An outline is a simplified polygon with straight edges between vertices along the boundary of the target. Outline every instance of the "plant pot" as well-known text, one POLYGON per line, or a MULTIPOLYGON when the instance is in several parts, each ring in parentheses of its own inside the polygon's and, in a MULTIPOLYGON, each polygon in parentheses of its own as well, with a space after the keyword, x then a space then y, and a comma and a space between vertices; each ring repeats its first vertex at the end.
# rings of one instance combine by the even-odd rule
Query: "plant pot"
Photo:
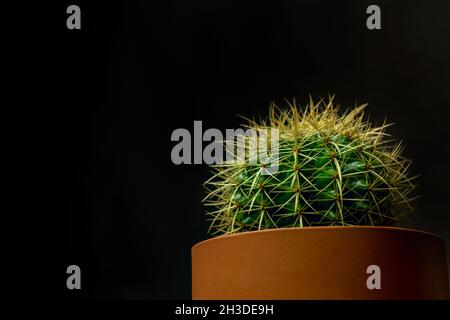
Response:
POLYGON ((216 237, 196 244, 192 249, 192 299, 198 299, 405 299, 449 299, 449 290, 444 241, 433 234, 413 230, 390 227, 352 227, 318 227, 277 229, 247 232, 216 237))

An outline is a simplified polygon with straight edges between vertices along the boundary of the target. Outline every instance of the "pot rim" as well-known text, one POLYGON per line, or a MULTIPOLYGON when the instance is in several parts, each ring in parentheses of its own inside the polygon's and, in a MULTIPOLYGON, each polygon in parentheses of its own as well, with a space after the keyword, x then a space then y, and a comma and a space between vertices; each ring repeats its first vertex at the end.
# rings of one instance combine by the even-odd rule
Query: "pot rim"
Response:
POLYGON ((227 234, 218 236, 212 238, 206 239, 195 244, 192 248, 193 249, 202 245, 213 241, 222 240, 234 237, 245 237, 263 233, 291 232, 298 232, 321 231, 325 231, 346 230, 351 231, 356 229, 363 230, 395 231, 402 232, 415 233, 436 238, 442 241, 444 240, 437 235, 431 232, 414 229, 407 228, 403 227, 381 226, 311 226, 307 227, 286 227, 260 230, 239 232, 231 234, 227 234))

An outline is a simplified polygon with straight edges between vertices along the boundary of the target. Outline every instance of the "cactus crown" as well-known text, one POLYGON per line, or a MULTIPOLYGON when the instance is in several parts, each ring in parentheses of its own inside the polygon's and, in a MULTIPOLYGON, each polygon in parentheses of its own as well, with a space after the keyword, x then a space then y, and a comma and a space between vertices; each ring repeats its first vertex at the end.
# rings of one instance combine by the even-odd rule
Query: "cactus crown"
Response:
MULTIPOLYGON (((208 210, 207 214, 211 223, 209 234, 215 235, 273 228, 289 227, 353 225, 394 225, 402 215, 412 210, 410 203, 412 199, 410 195, 415 186, 407 171, 411 162, 401 155, 403 148, 401 142, 391 139, 385 130, 390 124, 385 122, 379 127, 371 126, 364 118, 364 104, 341 113, 331 97, 326 101, 322 99, 315 103, 312 99, 302 112, 294 103, 288 103, 288 109, 282 110, 272 103, 268 119, 262 120, 248 120, 244 127, 254 129, 278 129, 279 136, 278 143, 279 166, 276 172, 269 174, 263 174, 264 165, 260 163, 238 162, 233 159, 212 166, 215 174, 204 184, 208 194, 203 201, 208 210)), ((238 139, 232 143, 234 148, 242 145, 238 139)), ((243 144, 247 149, 250 144, 243 144)))

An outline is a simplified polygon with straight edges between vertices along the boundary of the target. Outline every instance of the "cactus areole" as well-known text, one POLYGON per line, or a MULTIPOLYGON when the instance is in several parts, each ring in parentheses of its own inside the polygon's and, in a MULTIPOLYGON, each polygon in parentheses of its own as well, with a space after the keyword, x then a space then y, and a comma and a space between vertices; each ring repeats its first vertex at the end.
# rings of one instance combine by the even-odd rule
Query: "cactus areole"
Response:
MULTIPOLYGON (((205 184, 207 195, 204 200, 210 222, 210 235, 216 235, 276 228, 323 226, 350 226, 354 225, 389 226, 396 224, 403 215, 411 211, 411 193, 415 187, 413 179, 407 172, 411 162, 402 155, 402 144, 388 135, 385 129, 391 125, 385 122, 378 126, 371 125, 364 115, 365 104, 343 111, 331 99, 314 102, 311 98, 308 105, 302 108, 293 103, 288 103, 284 109, 272 104, 267 118, 263 120, 247 120, 244 126, 256 131, 276 129, 278 134, 278 166, 276 171, 270 173, 264 172, 265 166, 262 162, 240 162, 233 158, 213 166, 214 174, 205 184)), ((232 141, 233 150, 240 147, 249 149, 251 144, 239 139, 232 141)))

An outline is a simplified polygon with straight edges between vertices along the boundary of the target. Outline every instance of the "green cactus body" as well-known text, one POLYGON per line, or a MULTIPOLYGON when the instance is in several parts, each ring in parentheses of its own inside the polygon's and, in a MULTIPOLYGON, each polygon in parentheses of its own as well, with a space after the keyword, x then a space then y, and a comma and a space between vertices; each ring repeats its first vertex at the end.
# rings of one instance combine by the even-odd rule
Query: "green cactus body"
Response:
POLYGON ((302 114, 294 103, 287 111, 279 110, 276 106, 272 106, 268 123, 250 120, 246 127, 257 129, 279 129, 279 166, 277 171, 271 174, 262 174, 264 166, 259 163, 238 163, 230 161, 215 166, 216 174, 204 184, 209 194, 204 200, 205 205, 213 209, 208 212, 211 222, 210 232, 214 235, 273 228, 339 225, 393 225, 398 221, 400 214, 411 210, 409 194, 415 188, 406 172, 411 162, 399 155, 402 148, 400 143, 387 140, 384 130, 388 125, 373 128, 363 120, 364 105, 340 115, 331 98, 327 104, 322 100, 315 104, 311 102, 302 114))

